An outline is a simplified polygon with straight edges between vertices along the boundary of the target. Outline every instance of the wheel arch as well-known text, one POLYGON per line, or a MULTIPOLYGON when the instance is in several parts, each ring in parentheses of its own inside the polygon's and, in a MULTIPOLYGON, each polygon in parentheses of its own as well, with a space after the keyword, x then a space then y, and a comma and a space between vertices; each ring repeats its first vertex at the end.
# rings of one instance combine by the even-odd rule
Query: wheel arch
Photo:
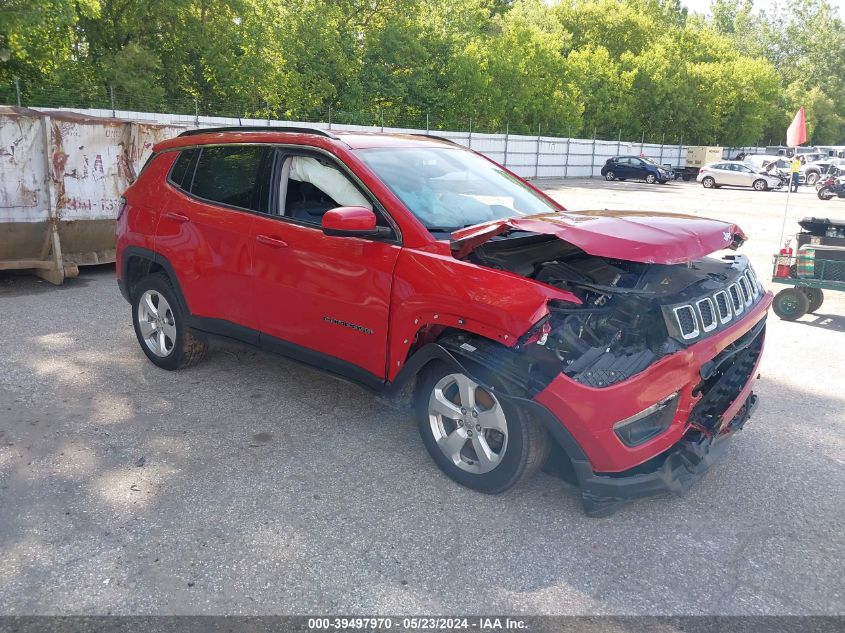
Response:
POLYGON ((502 367, 496 363, 494 355, 490 353, 476 353, 485 346, 489 352, 494 346, 503 351, 514 351, 494 341, 466 331, 452 330, 439 337, 436 341, 425 344, 412 353, 393 381, 386 386, 385 395, 392 397, 414 391, 419 377, 432 363, 442 362, 457 372, 463 373, 486 389, 528 413, 530 417, 547 429, 560 447, 573 464, 577 462, 589 463, 588 457, 576 440, 561 422, 545 407, 530 397, 534 389, 526 382, 524 373, 521 380, 510 371, 505 377, 508 381, 516 384, 519 390, 525 389, 525 393, 514 393, 502 388, 497 388, 481 377, 470 367, 480 367, 492 372, 501 371, 502 367), (466 348, 465 343, 475 350, 466 348))
POLYGON ((121 290, 124 297, 131 303, 134 297, 134 289, 138 282, 146 276, 160 272, 166 275, 185 314, 190 314, 189 308, 174 268, 167 258, 158 253, 145 248, 132 246, 125 249, 120 262, 121 270, 121 290))

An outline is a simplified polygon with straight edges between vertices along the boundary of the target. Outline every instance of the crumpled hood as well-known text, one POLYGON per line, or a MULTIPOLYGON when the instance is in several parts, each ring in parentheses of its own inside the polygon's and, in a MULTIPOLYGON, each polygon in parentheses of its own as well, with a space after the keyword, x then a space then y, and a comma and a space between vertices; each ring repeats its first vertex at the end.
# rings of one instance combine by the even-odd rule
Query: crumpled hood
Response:
POLYGON ((464 258, 473 250, 493 237, 511 230, 553 235, 595 256, 645 263, 666 264, 684 263, 726 248, 737 249, 747 238, 738 226, 721 221, 680 214, 671 214, 636 211, 608 211, 594 210, 573 212, 569 211, 516 217, 493 221, 461 229, 452 233, 452 250, 457 258, 464 258))

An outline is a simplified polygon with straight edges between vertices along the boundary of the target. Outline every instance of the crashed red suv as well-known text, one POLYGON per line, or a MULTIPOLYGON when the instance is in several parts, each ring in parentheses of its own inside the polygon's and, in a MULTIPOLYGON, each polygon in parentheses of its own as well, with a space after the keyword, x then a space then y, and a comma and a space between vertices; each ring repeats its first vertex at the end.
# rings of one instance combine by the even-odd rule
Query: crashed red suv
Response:
POLYGON ((498 164, 450 142, 427 136, 346 133, 294 128, 227 128, 190 131, 158 145, 138 180, 127 192, 117 225, 118 284, 129 303, 140 348, 159 367, 178 370, 201 359, 211 338, 236 339, 332 371, 415 408, 422 440, 437 465, 456 482, 487 493, 503 492, 544 465, 569 474, 579 486, 587 513, 606 514, 627 499, 663 491, 683 492, 751 415, 758 398, 751 392, 763 346, 765 319, 771 301, 743 255, 709 258, 710 253, 739 247, 746 238, 737 226, 709 219, 638 212, 571 212, 498 164))

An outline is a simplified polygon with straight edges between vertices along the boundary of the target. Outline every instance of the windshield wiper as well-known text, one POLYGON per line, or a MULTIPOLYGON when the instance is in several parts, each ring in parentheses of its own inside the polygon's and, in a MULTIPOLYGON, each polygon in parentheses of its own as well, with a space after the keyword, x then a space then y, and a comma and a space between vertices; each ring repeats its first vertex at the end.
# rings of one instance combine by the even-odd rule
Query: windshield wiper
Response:
POLYGON ((451 232, 479 224, 484 222, 472 222, 465 224, 461 225, 452 227, 436 226, 429 226, 425 227, 430 231, 439 232, 451 232))

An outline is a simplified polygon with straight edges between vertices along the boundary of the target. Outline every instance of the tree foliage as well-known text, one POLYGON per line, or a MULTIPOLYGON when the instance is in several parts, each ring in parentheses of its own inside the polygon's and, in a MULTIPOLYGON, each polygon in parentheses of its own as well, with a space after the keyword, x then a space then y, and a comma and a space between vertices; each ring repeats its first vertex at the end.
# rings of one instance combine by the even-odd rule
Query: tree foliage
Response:
POLYGON ((754 12, 751 0, 713 0, 712 17, 689 16, 676 0, 377 0, 0 0, 0 48, 8 48, 11 60, 0 64, 0 98, 8 98, 15 77, 21 78, 28 104, 108 106, 113 94, 121 109, 188 111, 228 115, 304 119, 329 116, 353 122, 419 127, 427 118, 441 126, 485 130, 632 138, 643 134, 652 141, 743 145, 781 137, 796 109, 805 105, 811 142, 845 143, 845 27, 826 0, 781 1, 754 12))

